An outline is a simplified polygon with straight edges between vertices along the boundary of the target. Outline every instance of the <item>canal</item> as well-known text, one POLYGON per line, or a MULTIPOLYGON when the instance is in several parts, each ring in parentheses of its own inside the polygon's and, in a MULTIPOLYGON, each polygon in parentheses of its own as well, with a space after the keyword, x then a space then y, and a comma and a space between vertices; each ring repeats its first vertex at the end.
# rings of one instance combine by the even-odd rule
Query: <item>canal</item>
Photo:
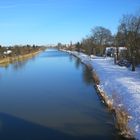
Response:
POLYGON ((58 51, 53 49, 48 49, 48 50, 31 59, 27 61, 17 62, 9 65, 5 67, 0 67, 0 139, 3 140, 52 140, 91 140, 95 139, 100 140, 105 139, 109 140, 120 139, 115 129, 113 122, 113 118, 104 105, 101 103, 95 90, 93 84, 90 71, 82 64, 81 65, 80 60, 63 52, 58 51))

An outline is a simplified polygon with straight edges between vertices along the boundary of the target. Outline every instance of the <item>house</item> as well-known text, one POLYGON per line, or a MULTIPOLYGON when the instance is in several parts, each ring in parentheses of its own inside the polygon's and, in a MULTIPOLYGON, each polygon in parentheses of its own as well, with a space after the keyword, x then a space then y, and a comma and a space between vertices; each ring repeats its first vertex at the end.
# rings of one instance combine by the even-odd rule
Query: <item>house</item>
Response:
POLYGON ((116 48, 114 47, 106 47, 105 54, 105 56, 109 56, 110 57, 114 56, 114 54, 116 50, 116 48))
MULTIPOLYGON (((111 57, 115 56, 113 55, 117 53, 117 48, 115 47, 107 47, 105 51, 105 55, 111 57)), ((127 48, 125 47, 118 47, 118 53, 120 58, 126 58, 126 54, 127 48)))
POLYGON ((13 53, 12 52, 11 50, 7 50, 2 53, 6 55, 13 53))

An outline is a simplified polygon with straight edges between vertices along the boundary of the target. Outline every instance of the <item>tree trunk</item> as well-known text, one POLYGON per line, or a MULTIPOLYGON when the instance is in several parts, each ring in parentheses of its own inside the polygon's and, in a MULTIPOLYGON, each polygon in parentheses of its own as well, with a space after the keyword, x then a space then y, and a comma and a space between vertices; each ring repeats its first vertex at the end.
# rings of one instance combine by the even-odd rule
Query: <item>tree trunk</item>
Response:
POLYGON ((116 61, 119 60, 119 47, 116 47, 116 61))
POLYGON ((135 57, 133 55, 132 60, 132 71, 135 71, 135 57))
POLYGON ((117 62, 117 54, 114 54, 114 64, 118 63, 117 62))

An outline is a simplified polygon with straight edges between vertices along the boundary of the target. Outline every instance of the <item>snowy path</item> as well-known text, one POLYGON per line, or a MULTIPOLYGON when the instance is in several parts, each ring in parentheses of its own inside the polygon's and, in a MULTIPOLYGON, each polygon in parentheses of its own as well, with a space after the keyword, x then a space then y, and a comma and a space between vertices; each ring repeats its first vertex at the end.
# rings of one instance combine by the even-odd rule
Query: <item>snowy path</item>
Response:
POLYGON ((137 68, 135 72, 133 72, 127 68, 125 67, 121 67, 117 65, 114 65, 114 63, 113 58, 102 58, 100 57, 90 58, 84 54, 80 53, 80 54, 76 52, 71 52, 80 58, 84 63, 88 63, 92 64, 92 65, 100 79, 100 85, 102 88, 110 98, 110 99, 114 99, 117 103, 118 104, 124 107, 125 109, 132 118, 130 119, 129 124, 130 128, 132 128, 137 139, 140 139, 140 67, 139 69, 137 68))

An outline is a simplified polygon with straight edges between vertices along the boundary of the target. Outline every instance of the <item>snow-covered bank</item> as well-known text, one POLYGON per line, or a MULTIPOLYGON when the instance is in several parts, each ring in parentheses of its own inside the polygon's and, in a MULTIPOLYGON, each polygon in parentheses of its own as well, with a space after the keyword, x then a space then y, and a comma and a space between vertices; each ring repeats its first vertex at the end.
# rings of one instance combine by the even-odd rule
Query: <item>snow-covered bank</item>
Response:
POLYGON ((91 64, 99 77, 100 81, 100 88, 106 93, 110 100, 112 100, 114 105, 123 108, 129 114, 130 118, 128 123, 128 127, 132 129, 136 139, 140 139, 140 68, 137 68, 135 72, 130 71, 128 68, 119 66, 114 64, 114 62, 113 58, 109 58, 95 57, 90 58, 90 57, 82 53, 74 52, 69 52, 78 57, 82 60, 81 61, 87 64, 91 64))

